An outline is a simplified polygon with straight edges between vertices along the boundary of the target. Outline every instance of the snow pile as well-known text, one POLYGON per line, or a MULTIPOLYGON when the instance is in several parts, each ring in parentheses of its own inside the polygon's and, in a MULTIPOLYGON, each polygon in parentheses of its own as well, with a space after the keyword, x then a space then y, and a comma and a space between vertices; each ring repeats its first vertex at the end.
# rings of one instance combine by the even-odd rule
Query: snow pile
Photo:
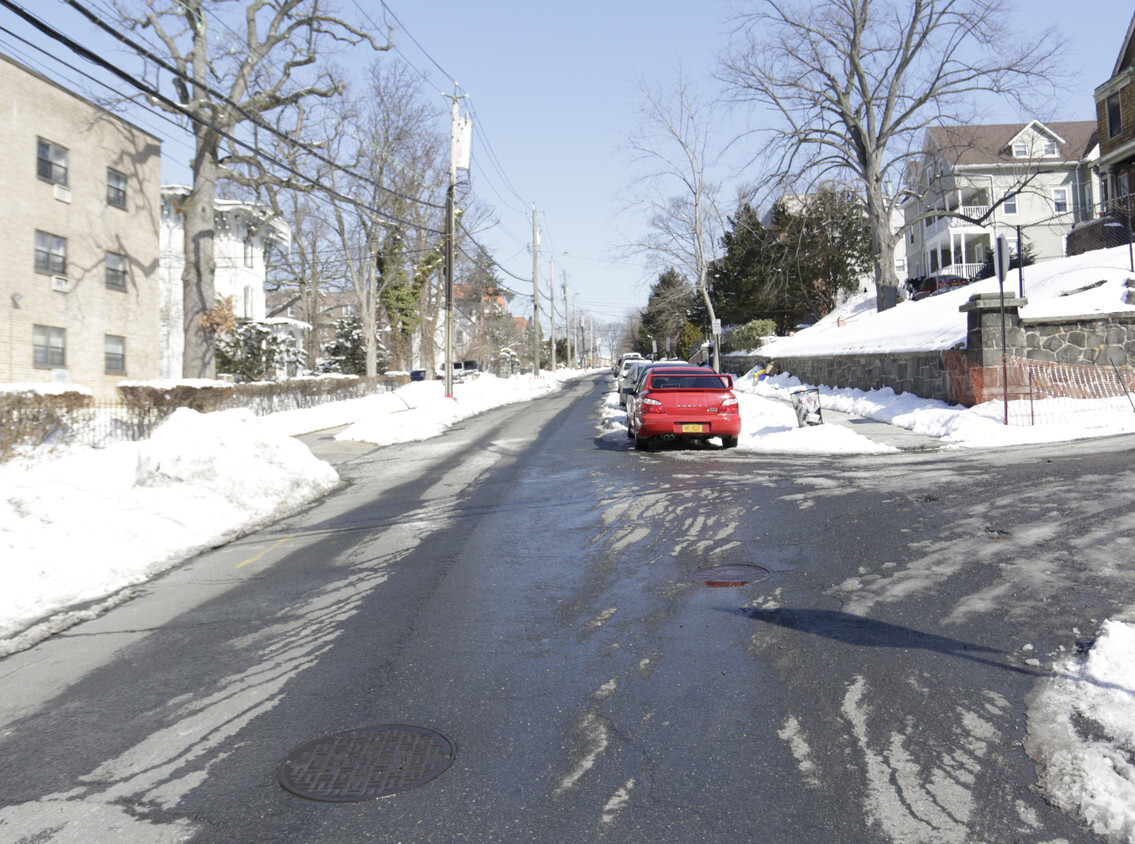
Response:
MULTIPOLYGON (((149 441, 117 444, 103 450, 75 448, 57 459, 37 463, 15 462, 0 466, 0 485, 5 491, 0 507, 0 556, 5 587, 0 615, 0 635, 10 635, 54 609, 106 597, 114 591, 144 581, 168 565, 293 511, 337 485, 337 473, 299 442, 264 427, 250 411, 238 410, 207 414, 181 408, 159 427, 149 441)), ((0 643, 0 654, 11 651, 0 643)))
POLYGON ((1049 797, 1061 810, 1078 815, 1092 830, 1114 842, 1135 842, 1135 625, 1115 620, 1106 620, 1086 659, 1073 658, 1054 665, 1055 678, 1041 682, 1029 700, 1027 752, 1037 761, 1041 786, 1049 797))
MULTIPOLYGON (((1003 424, 1005 408, 1003 402, 994 401, 968 408, 930 399, 921 398, 910 393, 897 394, 890 388, 867 391, 849 388, 834 388, 823 386, 818 390, 822 408, 883 422, 941 440, 946 447, 977 448, 1069 441, 1092 437, 1135 432, 1135 418, 1126 399, 1118 399, 1100 408, 1100 413, 1084 415, 1074 423, 1060 423, 1007 426, 1003 424)), ((755 381, 751 375, 738 380, 735 391, 741 394, 746 392, 790 403, 792 392, 805 386, 797 377, 783 374, 755 381)), ((1018 417, 1028 416, 1027 411, 1017 410, 1014 415, 1018 417)))

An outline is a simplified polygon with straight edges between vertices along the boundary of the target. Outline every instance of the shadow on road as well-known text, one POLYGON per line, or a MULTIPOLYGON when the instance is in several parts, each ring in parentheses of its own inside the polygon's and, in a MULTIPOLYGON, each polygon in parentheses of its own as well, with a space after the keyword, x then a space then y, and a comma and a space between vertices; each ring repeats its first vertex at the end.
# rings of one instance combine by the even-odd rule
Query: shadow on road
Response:
POLYGON ((906 649, 921 649, 950 655, 1031 676, 1041 676, 1049 673, 1038 669, 1032 669, 1011 664, 1005 652, 992 648, 846 613, 841 611, 785 608, 773 609, 740 609, 720 608, 725 612, 855 646, 906 649))

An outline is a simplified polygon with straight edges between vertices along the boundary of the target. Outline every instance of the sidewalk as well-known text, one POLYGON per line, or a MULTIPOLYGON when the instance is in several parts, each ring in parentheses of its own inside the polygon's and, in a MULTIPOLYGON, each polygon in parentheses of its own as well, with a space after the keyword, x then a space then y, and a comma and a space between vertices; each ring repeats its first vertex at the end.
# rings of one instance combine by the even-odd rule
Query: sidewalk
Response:
POLYGON ((942 446, 939 439, 885 423, 829 409, 822 409, 822 416, 824 423, 841 425, 880 444, 892 446, 902 451, 917 451, 936 450, 942 446))

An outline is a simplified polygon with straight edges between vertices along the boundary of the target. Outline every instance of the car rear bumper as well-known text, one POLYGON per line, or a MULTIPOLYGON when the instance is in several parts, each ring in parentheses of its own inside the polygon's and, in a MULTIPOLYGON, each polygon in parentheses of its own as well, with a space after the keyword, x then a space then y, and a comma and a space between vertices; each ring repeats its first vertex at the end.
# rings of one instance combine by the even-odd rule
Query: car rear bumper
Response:
POLYGON ((658 436, 695 437, 738 437, 741 431, 741 421, 739 416, 725 415, 710 420, 698 419, 676 419, 672 417, 652 418, 653 415, 648 414, 643 416, 636 428, 637 435, 643 439, 658 436))

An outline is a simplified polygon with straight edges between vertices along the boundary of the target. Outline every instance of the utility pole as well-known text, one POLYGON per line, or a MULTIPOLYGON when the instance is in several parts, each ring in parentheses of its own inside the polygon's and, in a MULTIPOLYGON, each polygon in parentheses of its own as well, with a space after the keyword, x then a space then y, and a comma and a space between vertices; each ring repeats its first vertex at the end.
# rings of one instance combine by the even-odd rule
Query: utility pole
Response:
POLYGON ((563 275, 562 290, 563 294, 565 317, 566 362, 569 367, 573 366, 571 334, 570 312, 570 308, 567 291, 567 271, 563 270, 563 275))
POLYGON ((533 369, 534 375, 539 376, 540 372, 540 328, 539 305, 538 274, 538 255, 539 237, 537 213, 535 203, 533 203, 532 217, 533 223, 533 321, 532 329, 533 357, 533 369))
POLYGON ((444 390, 446 398, 453 398, 453 302, 456 210, 455 204, 457 169, 469 170, 470 164, 471 121, 469 117, 461 118, 459 114, 457 87, 455 82, 455 91, 452 96, 450 157, 449 176, 446 199, 445 264, 445 313, 444 342, 445 346, 444 375, 444 390))
POLYGON ((554 255, 549 256, 550 272, 549 280, 550 288, 550 321, 551 353, 550 357, 551 365, 551 369, 554 373, 557 366, 556 343, 555 308, 555 292, 554 285, 555 281, 554 272, 554 255))

